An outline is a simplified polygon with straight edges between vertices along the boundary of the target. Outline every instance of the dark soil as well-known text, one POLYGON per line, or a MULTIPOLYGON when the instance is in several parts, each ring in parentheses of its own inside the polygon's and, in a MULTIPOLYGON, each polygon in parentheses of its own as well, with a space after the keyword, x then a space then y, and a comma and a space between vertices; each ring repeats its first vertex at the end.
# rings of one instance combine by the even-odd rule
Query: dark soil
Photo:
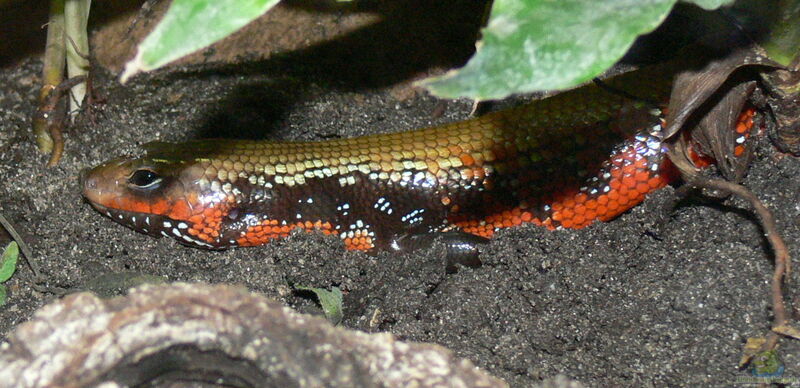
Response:
MULTIPOLYGON (((37 152, 29 129, 41 63, 31 60, 0 74, 0 211, 19 228, 46 280, 44 286, 62 290, 87 288, 100 275, 127 272, 162 276, 170 281, 237 282, 305 312, 321 314, 321 310, 309 294, 292 292, 292 285, 341 288, 345 293, 344 326, 371 332, 389 331, 403 340, 433 342, 446 346, 515 386, 530 386, 549 376, 564 374, 592 386, 685 386, 732 385, 750 373, 736 370, 745 338, 765 334, 770 326, 769 286, 773 258, 754 216, 742 200, 710 201, 692 197, 674 204, 674 188, 665 188, 616 220, 579 230, 549 231, 531 225, 501 232, 488 246, 481 267, 446 275, 440 253, 436 249, 404 256, 383 253, 375 257, 344 250, 338 238, 298 233, 283 241, 257 248, 206 251, 183 246, 170 239, 156 239, 128 230, 96 212, 80 197, 79 172, 116 155, 135 152, 139 144, 154 140, 176 141, 202 137, 257 137, 281 139, 323 139, 411 129, 467 118, 470 108, 469 102, 450 102, 443 117, 432 118, 439 101, 420 94, 400 101, 386 87, 352 90, 310 70, 304 78, 257 69, 191 70, 138 77, 123 87, 101 72, 97 92, 108 100, 96 113, 96 125, 83 115, 68 132, 66 154, 56 168, 45 168, 46 156, 37 152)), ((800 160, 780 154, 762 137, 745 183, 773 210, 793 255, 800 251, 800 160)), ((0 313, 0 332, 7 333, 55 296, 31 289, 31 271, 23 265, 10 282, 10 300, 0 313)), ((784 339, 780 352, 789 378, 800 375, 800 343, 784 339)), ((794 298, 794 281, 786 295, 794 298)))

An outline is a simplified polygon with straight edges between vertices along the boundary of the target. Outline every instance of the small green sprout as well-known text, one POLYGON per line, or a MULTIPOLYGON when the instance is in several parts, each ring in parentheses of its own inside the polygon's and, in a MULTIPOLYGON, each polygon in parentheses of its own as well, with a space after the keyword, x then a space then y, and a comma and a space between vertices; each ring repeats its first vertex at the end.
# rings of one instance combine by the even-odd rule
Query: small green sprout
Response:
POLYGON ((329 291, 323 288, 319 288, 300 286, 296 286, 296 290, 304 290, 313 292, 317 297, 325 315, 328 320, 335 325, 337 325, 342 321, 343 315, 343 296, 341 291, 338 287, 334 287, 329 291))
MULTIPOLYGON (((12 240, 5 249, 2 255, 2 262, 0 262, 0 283, 4 283, 9 280, 16 270, 17 262, 19 255, 19 251, 18 244, 12 240)), ((5 285, 0 284, 0 306, 5 305, 7 300, 7 291, 5 285)))

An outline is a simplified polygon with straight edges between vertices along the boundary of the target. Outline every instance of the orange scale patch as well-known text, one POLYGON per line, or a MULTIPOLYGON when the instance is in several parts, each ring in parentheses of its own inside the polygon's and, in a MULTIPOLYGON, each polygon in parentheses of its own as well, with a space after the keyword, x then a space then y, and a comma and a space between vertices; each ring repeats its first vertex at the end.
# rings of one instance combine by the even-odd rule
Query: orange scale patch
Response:
POLYGON ((622 185, 621 189, 624 188, 628 188, 635 187, 636 183, 636 180, 631 176, 626 176, 622 178, 622 185))
POLYGON ((237 241, 238 245, 243 246, 251 246, 264 244, 274 239, 280 238, 288 236, 292 229, 299 228, 307 231, 320 230, 325 234, 339 234, 331 228, 331 223, 318 221, 314 222, 309 221, 286 225, 278 225, 279 221, 272 219, 264 220, 259 224, 249 227, 244 236, 240 237, 237 241))
POLYGON ((641 182, 636 185, 636 191, 637 191, 641 193, 647 193, 651 191, 650 187, 649 186, 646 182, 641 182))
POLYGON ((223 218, 230 210, 230 205, 227 203, 220 203, 212 207, 208 207, 204 209, 195 209, 196 214, 182 218, 192 223, 188 232, 202 240, 208 242, 215 242, 220 233, 223 218))
POLYGON ((481 225, 475 221, 465 223, 461 224, 457 224, 464 232, 488 238, 492 237, 494 233, 494 228, 490 225, 481 225))
POLYGON ((592 221, 588 221, 585 217, 581 215, 577 215, 572 221, 574 224, 573 223, 573 228, 581 228, 587 226, 592 221))
POLYGON ((119 197, 115 199, 116 204, 113 205, 107 204, 109 207, 122 209, 123 210, 142 213, 150 213, 151 204, 143 201, 138 201, 128 197, 119 197))
POLYGON ((657 189, 664 186, 667 182, 663 179, 660 177, 653 177, 648 180, 648 186, 653 190, 657 189))
POLYGON ((649 179, 650 175, 647 171, 638 171, 637 173, 636 171, 635 178, 636 180, 642 182, 646 181, 649 179))
POLYGON ((150 212, 153 214, 163 215, 167 214, 168 211, 170 207, 166 200, 161 199, 163 200, 160 200, 150 204, 150 212))
POLYGON ((170 209, 168 216, 173 219, 178 220, 185 220, 189 219, 192 215, 191 207, 187 200, 180 200, 173 203, 170 209))
POLYGON ((345 248, 349 250, 358 250, 363 251, 373 249, 374 245, 371 237, 365 236, 359 236, 361 237, 356 237, 344 239, 345 248))

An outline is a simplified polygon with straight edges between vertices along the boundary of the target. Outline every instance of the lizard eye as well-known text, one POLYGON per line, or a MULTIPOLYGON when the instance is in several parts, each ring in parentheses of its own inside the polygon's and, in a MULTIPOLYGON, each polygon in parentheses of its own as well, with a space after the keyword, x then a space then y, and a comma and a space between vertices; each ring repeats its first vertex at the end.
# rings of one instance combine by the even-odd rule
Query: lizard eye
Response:
POLYGON ((139 169, 134 172, 128 179, 128 183, 135 186, 139 188, 149 188, 154 186, 162 181, 161 177, 153 171, 145 169, 139 169))

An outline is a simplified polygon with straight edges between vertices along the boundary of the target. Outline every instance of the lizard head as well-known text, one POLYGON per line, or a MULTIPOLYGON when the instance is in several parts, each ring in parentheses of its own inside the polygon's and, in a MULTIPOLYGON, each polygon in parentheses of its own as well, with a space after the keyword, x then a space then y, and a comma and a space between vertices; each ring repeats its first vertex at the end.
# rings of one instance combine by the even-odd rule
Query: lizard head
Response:
POLYGON ((229 198, 222 192, 208 189, 215 180, 207 177, 210 169, 195 158, 184 157, 188 147, 166 143, 152 143, 144 146, 147 151, 144 156, 135 158, 123 157, 112 159, 87 171, 83 177, 83 195, 95 209, 122 224, 143 233, 173 237, 186 244, 203 246, 207 248, 216 247, 220 217, 220 207, 228 202, 229 198))

